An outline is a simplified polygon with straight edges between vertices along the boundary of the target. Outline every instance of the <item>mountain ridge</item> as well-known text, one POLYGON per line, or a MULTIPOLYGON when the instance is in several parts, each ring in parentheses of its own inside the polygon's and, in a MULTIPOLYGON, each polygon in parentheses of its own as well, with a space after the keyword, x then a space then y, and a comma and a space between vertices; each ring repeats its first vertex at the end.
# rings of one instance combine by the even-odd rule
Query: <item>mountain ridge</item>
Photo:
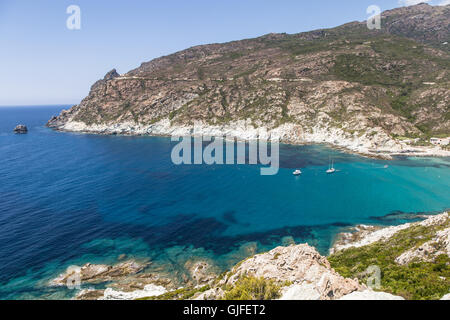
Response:
POLYGON ((257 38, 214 44, 196 46, 146 62, 121 76, 114 69, 92 86, 89 94, 80 104, 50 120, 48 126, 60 130, 115 134, 140 134, 169 135, 175 133, 191 134, 194 122, 202 124, 204 133, 232 133, 243 138, 259 138, 262 131, 280 135, 282 141, 292 143, 317 143, 324 142, 345 147, 361 153, 369 153, 380 148, 386 152, 421 153, 416 146, 404 142, 408 138, 415 143, 426 145, 431 135, 448 136, 450 131, 450 74, 450 52, 445 40, 450 38, 450 6, 434 7, 424 4, 382 12, 382 30, 369 30, 364 22, 351 22, 335 28, 317 30, 296 34, 272 33, 257 38))

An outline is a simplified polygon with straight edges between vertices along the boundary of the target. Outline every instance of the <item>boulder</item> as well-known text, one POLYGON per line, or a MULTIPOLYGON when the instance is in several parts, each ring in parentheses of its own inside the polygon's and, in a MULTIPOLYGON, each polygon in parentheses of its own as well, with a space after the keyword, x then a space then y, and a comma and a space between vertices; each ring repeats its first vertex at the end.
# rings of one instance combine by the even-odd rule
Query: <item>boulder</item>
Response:
POLYGON ((287 247, 278 247, 266 253, 256 255, 237 265, 232 271, 232 275, 223 280, 224 284, 231 285, 235 284, 239 278, 246 275, 251 276, 274 280, 278 282, 289 282, 293 284, 290 287, 282 289, 282 295, 281 299, 314 300, 334 300, 352 292, 365 289, 356 279, 352 279, 344 278, 332 269, 328 260, 317 252, 316 249, 306 244, 300 244, 287 247))

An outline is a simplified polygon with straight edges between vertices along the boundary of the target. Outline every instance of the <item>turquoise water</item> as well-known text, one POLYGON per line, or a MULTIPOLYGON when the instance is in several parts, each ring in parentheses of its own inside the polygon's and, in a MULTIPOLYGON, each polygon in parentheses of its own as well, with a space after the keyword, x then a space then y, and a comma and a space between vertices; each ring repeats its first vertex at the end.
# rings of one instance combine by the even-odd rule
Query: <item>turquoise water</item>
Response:
POLYGON ((260 176, 260 166, 243 165, 191 166, 174 166, 169 156, 174 145, 168 138, 104 136, 55 132, 44 127, 45 122, 62 108, 54 107, 0 107, 0 299, 37 298, 70 298, 75 292, 48 287, 47 282, 70 265, 87 263, 117 263, 119 255, 153 262, 148 271, 159 270, 179 279, 186 271, 183 267, 188 260, 196 258, 207 259, 216 265, 217 271, 223 271, 247 256, 292 241, 307 242, 326 254, 335 234, 347 226, 358 224, 388 223, 393 224, 404 222, 405 215, 388 215, 394 212, 437 212, 450 207, 450 158, 405 158, 388 161, 368 159, 339 152, 324 146, 280 146, 281 169, 277 176, 260 176), (13 135, 12 130, 19 122, 29 126, 29 135, 13 135), (339 172, 333 175, 325 175, 330 156, 339 172), (296 178, 291 172, 299 167, 304 173, 296 178))

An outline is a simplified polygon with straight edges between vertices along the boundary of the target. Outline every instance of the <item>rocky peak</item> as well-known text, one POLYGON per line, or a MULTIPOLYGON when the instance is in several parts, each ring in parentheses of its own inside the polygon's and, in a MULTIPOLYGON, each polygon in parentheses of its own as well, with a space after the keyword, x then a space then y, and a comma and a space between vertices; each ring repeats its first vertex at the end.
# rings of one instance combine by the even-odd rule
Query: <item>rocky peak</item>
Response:
POLYGON ((121 74, 117 73, 116 69, 112 69, 112 70, 108 72, 105 76, 103 80, 108 81, 118 77, 120 77, 120 75, 121 74))

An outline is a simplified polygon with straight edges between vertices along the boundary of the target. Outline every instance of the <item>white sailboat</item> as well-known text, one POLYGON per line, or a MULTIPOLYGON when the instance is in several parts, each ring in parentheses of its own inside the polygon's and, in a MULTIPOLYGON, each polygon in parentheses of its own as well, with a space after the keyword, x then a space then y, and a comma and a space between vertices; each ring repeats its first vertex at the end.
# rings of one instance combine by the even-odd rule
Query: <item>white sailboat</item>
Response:
POLYGON ((331 162, 329 166, 329 169, 325 172, 328 174, 332 174, 336 172, 336 169, 334 167, 334 162, 332 159, 331 162))
POLYGON ((293 173, 293 175, 297 176, 302 174, 301 170, 295 170, 293 173))

